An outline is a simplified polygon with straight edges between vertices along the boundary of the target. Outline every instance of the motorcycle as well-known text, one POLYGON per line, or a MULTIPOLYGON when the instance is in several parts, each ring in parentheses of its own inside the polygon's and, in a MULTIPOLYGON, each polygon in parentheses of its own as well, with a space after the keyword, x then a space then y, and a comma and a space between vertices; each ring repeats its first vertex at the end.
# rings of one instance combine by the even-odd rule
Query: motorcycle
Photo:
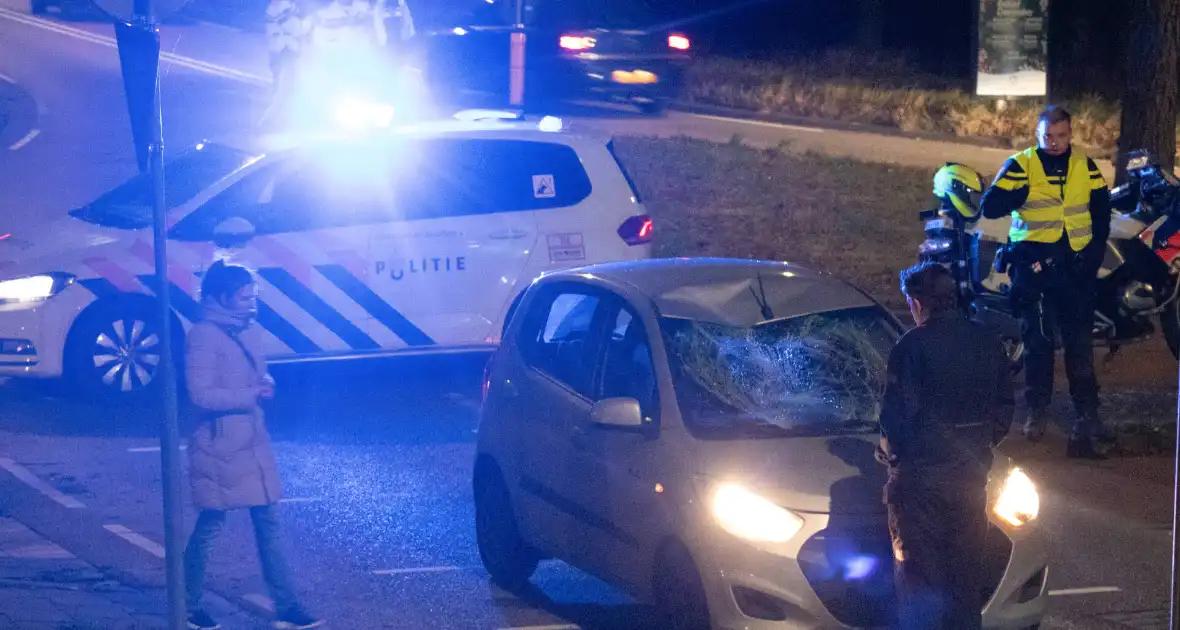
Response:
MULTIPOLYGON (((1180 357, 1180 243, 1180 180, 1161 168, 1147 151, 1132 151, 1127 162, 1128 182, 1111 191, 1112 208, 1111 231, 1104 260, 1097 277, 1097 297, 1093 329, 1094 345, 1108 348, 1110 358, 1125 345, 1145 340, 1155 333, 1154 320, 1156 316, 1173 355, 1180 357)), ((922 211, 920 218, 925 221, 925 240, 919 248, 919 260, 937 262, 949 266, 960 289, 960 306, 964 313, 997 329, 1015 370, 1019 369, 1024 348, 1018 320, 1013 316, 1009 296, 1011 284, 1005 259, 1010 218, 994 219, 964 216, 952 209, 922 211)))

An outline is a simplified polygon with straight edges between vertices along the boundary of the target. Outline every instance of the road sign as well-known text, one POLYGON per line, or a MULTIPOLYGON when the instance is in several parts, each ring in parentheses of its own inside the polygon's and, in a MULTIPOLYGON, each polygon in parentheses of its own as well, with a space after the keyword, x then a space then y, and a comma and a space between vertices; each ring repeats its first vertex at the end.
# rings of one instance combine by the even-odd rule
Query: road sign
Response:
POLYGON ((131 126, 132 136, 138 165, 141 172, 146 172, 148 168, 149 150, 152 139, 154 119, 158 117, 156 103, 160 47, 159 31, 154 26, 116 22, 115 31, 131 126))

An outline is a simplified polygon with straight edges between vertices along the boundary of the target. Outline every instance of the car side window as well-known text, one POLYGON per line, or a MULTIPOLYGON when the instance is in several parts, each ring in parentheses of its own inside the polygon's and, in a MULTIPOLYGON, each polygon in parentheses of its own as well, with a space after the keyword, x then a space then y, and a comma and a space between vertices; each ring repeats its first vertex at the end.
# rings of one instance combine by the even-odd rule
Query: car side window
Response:
POLYGON ((630 307, 622 305, 612 319, 612 330, 603 347, 603 359, 601 363, 601 378, 597 399, 620 398, 632 398, 638 400, 644 416, 653 420, 658 418, 658 385, 651 353, 649 340, 642 321, 630 307))
POLYGON ((602 310, 602 300, 598 295, 590 291, 571 288, 552 292, 539 301, 522 331, 521 347, 529 364, 588 398, 593 398, 594 369, 588 368, 594 339, 595 323, 602 310))

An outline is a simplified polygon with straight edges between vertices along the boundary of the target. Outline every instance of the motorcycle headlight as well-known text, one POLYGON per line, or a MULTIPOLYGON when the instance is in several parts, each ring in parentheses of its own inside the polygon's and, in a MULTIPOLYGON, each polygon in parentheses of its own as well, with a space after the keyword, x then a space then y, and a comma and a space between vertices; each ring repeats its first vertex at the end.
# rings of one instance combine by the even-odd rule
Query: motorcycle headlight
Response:
POLYGON ((799 532, 804 523, 802 518, 790 511, 783 508, 735 483, 724 483, 716 486, 710 498, 710 507, 713 517, 724 530, 737 537, 755 542, 782 543, 788 541, 799 532))
POLYGON ((1032 480, 1020 468, 1013 468, 1010 472, 997 501, 993 508, 993 512, 1003 520, 1014 527, 1021 527, 1036 519, 1039 514, 1039 495, 1032 480))
POLYGON ((0 282, 0 304, 16 304, 43 301, 57 294, 74 282, 74 276, 68 274, 50 273, 12 279, 0 282))
POLYGON ((943 238, 929 238, 920 245, 920 254, 925 255, 932 255, 944 253, 950 250, 952 243, 951 239, 943 238))

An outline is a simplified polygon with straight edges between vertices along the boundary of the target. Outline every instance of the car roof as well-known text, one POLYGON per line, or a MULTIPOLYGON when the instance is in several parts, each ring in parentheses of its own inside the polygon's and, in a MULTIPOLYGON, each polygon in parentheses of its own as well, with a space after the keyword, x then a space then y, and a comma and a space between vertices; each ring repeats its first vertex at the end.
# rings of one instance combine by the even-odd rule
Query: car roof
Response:
POLYGON ((833 310, 876 306, 876 302, 859 289, 830 275, 785 262, 718 258, 674 258, 608 263, 552 273, 545 276, 545 283, 564 280, 592 280, 604 285, 630 289, 650 299, 662 315, 734 326, 747 327, 768 321, 759 304, 763 293, 772 313, 771 321, 833 310))
POLYGON ((462 110, 448 118, 435 119, 359 135, 329 132, 318 134, 297 133, 291 134, 273 134, 251 145, 242 147, 236 142, 220 142, 226 145, 245 150, 278 154, 294 151, 313 149, 317 146, 338 145, 361 141, 370 141, 384 137, 393 140, 400 138, 446 137, 526 140, 556 143, 576 147, 589 144, 604 145, 611 139, 603 134, 584 129, 571 131, 568 121, 553 116, 527 117, 517 111, 481 110, 462 110))

